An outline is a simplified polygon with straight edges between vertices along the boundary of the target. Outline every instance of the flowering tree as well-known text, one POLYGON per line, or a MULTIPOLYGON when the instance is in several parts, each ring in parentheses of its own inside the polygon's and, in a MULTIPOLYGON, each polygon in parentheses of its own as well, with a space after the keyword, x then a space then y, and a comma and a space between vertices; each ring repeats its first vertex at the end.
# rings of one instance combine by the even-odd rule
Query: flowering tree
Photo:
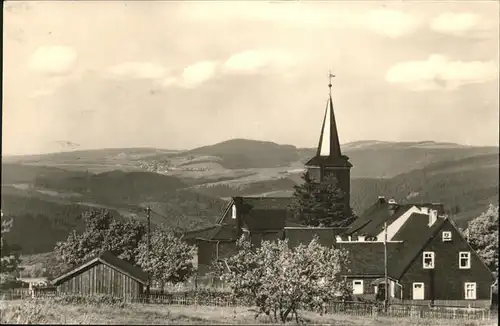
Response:
POLYGON ((1 224, 0 247, 0 284, 6 283, 15 279, 15 275, 19 269, 19 265, 20 261, 19 256, 14 247, 8 244, 5 239, 5 234, 10 231, 13 221, 12 219, 8 220, 4 220, 3 212, 1 212, 1 224))
POLYGON ((299 322, 299 309, 306 309, 323 312, 324 304, 328 301, 349 294, 349 290, 346 283, 341 276, 347 263, 347 253, 341 250, 328 248, 321 246, 315 237, 307 246, 302 244, 294 248, 289 248, 287 240, 274 242, 264 241, 260 248, 252 248, 248 241, 241 239, 238 243, 239 250, 236 255, 218 263, 216 270, 232 290, 236 297, 242 297, 253 298, 255 304, 258 308, 257 316, 263 313, 277 321, 286 322, 290 316, 294 316, 299 322))
POLYGON ((53 269, 52 273, 57 274, 70 267, 77 265, 102 253, 108 251, 114 254, 118 257, 134 264, 136 263, 136 253, 138 244, 145 232, 145 227, 139 222, 131 219, 124 221, 114 219, 110 213, 106 211, 94 211, 83 215, 85 222, 85 229, 81 234, 74 231, 70 233, 65 241, 57 243, 54 250, 56 254, 58 265, 53 269))
POLYGON ((499 206, 490 205, 487 211, 469 222, 467 228, 464 232, 472 248, 476 250, 479 255, 494 274, 497 275, 498 271, 498 265, 499 253, 498 249, 499 241, 499 206))
POLYGON ((151 249, 149 252, 146 239, 142 240, 139 244, 137 255, 137 264, 141 266, 144 271, 148 272, 154 280, 158 281, 162 284, 173 283, 173 284, 185 281, 191 276, 194 270, 193 261, 195 250, 194 246, 190 246, 174 235, 174 233, 163 228, 157 228, 152 232, 151 243, 151 249))

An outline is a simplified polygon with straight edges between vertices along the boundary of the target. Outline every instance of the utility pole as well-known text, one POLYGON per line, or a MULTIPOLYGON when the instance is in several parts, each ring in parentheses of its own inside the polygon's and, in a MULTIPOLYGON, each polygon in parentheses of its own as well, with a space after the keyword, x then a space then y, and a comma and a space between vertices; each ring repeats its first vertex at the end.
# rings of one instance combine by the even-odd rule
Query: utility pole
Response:
MULTIPOLYGON (((145 210, 146 211, 147 221, 147 241, 148 259, 150 259, 151 255, 151 209, 148 205, 145 210)), ((151 279, 151 278, 148 272, 148 281, 146 289, 146 294, 148 302, 149 302, 150 293, 151 279)))
POLYGON ((388 300, 388 277, 387 262, 388 264, 387 257, 387 222, 384 222, 384 281, 385 285, 384 290, 385 294, 384 303, 384 312, 388 311, 387 310, 388 300))

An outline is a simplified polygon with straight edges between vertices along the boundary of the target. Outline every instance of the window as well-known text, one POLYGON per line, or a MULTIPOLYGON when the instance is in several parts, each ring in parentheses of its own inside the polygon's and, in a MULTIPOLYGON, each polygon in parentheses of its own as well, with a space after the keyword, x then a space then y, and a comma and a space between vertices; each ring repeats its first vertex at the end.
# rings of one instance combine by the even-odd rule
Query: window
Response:
POLYGON ((353 294, 363 294, 363 280, 354 280, 353 283, 353 294))
POLYGON ((442 234, 442 240, 443 242, 450 241, 451 241, 452 237, 452 233, 449 231, 443 231, 442 234))
POLYGON ((471 265, 470 252, 460 252, 459 255, 459 268, 462 269, 470 269, 471 265))
POLYGON ((466 282, 465 285, 465 299, 470 299, 475 300, 476 298, 476 283, 470 282, 466 282))
POLYGON ((236 205, 233 205, 232 208, 232 219, 236 219, 237 214, 236 205))
POLYGON ((433 269, 434 267, 434 259, 435 257, 434 252, 424 252, 423 255, 423 268, 426 269, 433 269))

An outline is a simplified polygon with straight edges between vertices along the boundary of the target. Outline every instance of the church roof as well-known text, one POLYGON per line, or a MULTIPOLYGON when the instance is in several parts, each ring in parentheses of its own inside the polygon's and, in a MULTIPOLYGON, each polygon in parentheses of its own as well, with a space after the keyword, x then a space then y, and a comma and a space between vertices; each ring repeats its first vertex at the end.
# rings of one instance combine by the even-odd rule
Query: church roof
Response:
MULTIPOLYGON (((331 92, 327 102, 323 122, 321 128, 320 136, 316 155, 306 163, 306 166, 320 166, 325 165, 347 167, 352 167, 351 163, 348 162, 348 157, 342 154, 340 144, 337 126, 333 106, 333 102, 331 92)), ((331 89, 331 84, 328 85, 331 89)))

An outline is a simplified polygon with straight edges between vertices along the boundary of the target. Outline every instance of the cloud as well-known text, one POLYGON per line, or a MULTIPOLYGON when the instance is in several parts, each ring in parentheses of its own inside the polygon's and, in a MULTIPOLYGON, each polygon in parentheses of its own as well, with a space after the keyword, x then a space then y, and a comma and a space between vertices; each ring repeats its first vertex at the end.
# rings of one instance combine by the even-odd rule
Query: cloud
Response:
POLYGON ((59 45, 57 46, 40 46, 32 55, 29 62, 29 68, 34 71, 42 74, 51 75, 66 75, 72 72, 76 65, 77 61, 77 53, 72 47, 59 45))
POLYGON ((184 87, 194 87, 205 82, 214 77, 216 70, 218 66, 218 63, 214 61, 202 61, 187 67, 183 70, 182 79, 180 82, 184 87))
POLYGON ((379 10, 375 10, 368 13, 366 19, 366 23, 368 28, 377 33, 393 38, 398 38, 413 32, 420 27, 420 22, 412 16, 396 10, 388 9, 381 9, 379 10))
POLYGON ((442 89, 453 90, 463 85, 475 83, 480 83, 496 79, 498 75, 498 68, 494 61, 472 61, 468 62, 456 61, 452 61, 448 58, 442 55, 434 54, 424 61, 412 61, 399 63, 389 69, 386 75, 386 80, 391 83, 400 84, 412 90, 419 91, 423 90, 442 89))
POLYGON ((444 13, 431 20, 430 25, 431 30, 441 33, 459 35, 478 27, 479 20, 480 20, 478 15, 471 13, 444 13))
POLYGON ((296 2, 265 2, 254 1, 250 2, 228 2, 184 3, 179 12, 181 16, 197 21, 206 21, 208 20, 218 22, 232 20, 240 21, 245 20, 251 20, 262 21, 299 26, 319 26, 336 25, 349 23, 349 17, 345 16, 343 11, 329 10, 322 6, 315 4, 296 2))
POLYGON ((107 70, 108 76, 116 78, 143 79, 156 79, 163 78, 167 73, 167 69, 163 66, 159 64, 151 62, 125 62, 111 67, 107 70))
POLYGON ((223 69, 225 72, 248 73, 252 73, 264 69, 280 70, 295 66, 297 64, 297 60, 290 53, 272 50, 249 50, 233 55, 224 62, 223 69))

